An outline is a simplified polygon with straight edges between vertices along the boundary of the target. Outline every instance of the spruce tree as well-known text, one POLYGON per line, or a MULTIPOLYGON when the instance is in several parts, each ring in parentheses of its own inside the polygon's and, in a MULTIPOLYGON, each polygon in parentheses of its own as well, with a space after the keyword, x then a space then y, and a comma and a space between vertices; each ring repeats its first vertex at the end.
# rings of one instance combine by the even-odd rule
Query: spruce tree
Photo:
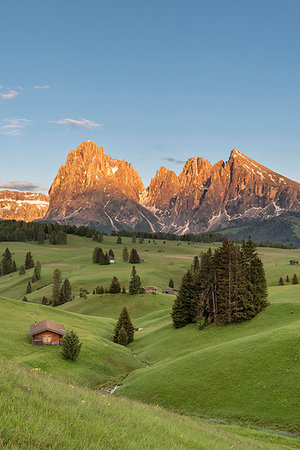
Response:
POLYGON ((34 271, 32 278, 32 282, 34 283, 39 280, 40 280, 41 276, 41 263, 38 261, 37 261, 35 266, 34 271))
POLYGON ((117 244, 122 244, 122 239, 119 235, 117 239, 117 244))
POLYGON ((114 258, 114 253, 112 249, 109 249, 108 255, 112 258, 114 258))
POLYGON ((66 278, 62 284, 60 291, 59 302, 59 304, 63 304, 72 300, 72 291, 70 281, 66 278))
POLYGON ((9 273, 13 272, 13 264, 12 257, 11 253, 8 248, 6 248, 2 256, 2 261, 1 265, 2 271, 1 269, 2 275, 10 274, 9 273))
POLYGON ((132 248, 130 254, 129 263, 133 264, 137 264, 140 263, 140 259, 138 254, 136 250, 137 249, 132 248))
POLYGON ((129 259, 129 255, 127 247, 124 247, 122 254, 122 258, 124 262, 128 262, 129 259))
POLYGON ((118 341, 117 339, 118 344, 125 346, 127 346, 128 341, 128 337, 126 332, 123 326, 122 326, 118 334, 118 341))
POLYGON ((169 286, 170 288, 174 288, 174 283, 172 277, 169 281, 169 286))
POLYGON ((26 273, 24 265, 21 265, 19 271, 19 275, 24 275, 26 273))
POLYGON ((144 243, 144 239, 145 238, 141 237, 139 239, 139 244, 143 244, 144 243))
POLYGON ((129 294, 132 295, 140 293, 141 283, 140 277, 137 274, 135 266, 132 267, 131 278, 129 284, 129 294))
POLYGON ((193 263, 192 268, 193 272, 197 272, 199 269, 200 265, 198 256, 195 256, 193 260, 193 263))
POLYGON ((285 282, 286 281, 288 284, 290 282, 289 275, 287 275, 286 278, 285 282))
POLYGON ((22 300, 22 301, 27 302, 28 302, 28 300, 26 296, 24 296, 22 300))
POLYGON ((126 289, 124 286, 122 289, 122 294, 126 294, 126 289))
POLYGON ((174 302, 171 314, 175 328, 179 328, 191 323, 195 322, 196 318, 197 309, 196 304, 196 294, 193 276, 190 270, 183 276, 179 291, 174 302))
POLYGON ((45 239, 45 235, 44 231, 40 229, 37 234, 37 240, 40 245, 43 244, 44 244, 45 239))
POLYGON ((104 265, 109 265, 110 264, 109 257, 107 253, 105 253, 104 258, 104 265))
POLYGON ((34 262, 31 252, 29 252, 31 251, 27 252, 25 260, 25 268, 26 270, 34 267, 34 262))
POLYGON ((92 257, 92 262, 96 264, 99 264, 99 260, 100 254, 102 250, 98 247, 96 247, 93 252, 92 257))
POLYGON ((102 249, 100 249, 99 254, 99 264, 101 265, 105 265, 105 256, 102 249))
POLYGON ((284 285, 284 281, 282 277, 280 277, 278 284, 279 286, 283 286, 284 285))
POLYGON ((42 304, 44 305, 48 305, 49 301, 47 297, 45 296, 43 296, 42 299, 42 304))
POLYGON ((118 279, 114 276, 112 279, 109 290, 109 293, 113 294, 120 293, 121 291, 120 283, 119 283, 118 279))
POLYGON ((26 293, 29 294, 32 292, 32 288, 31 283, 32 282, 28 281, 26 289, 26 293))
POLYGON ((61 345, 62 343, 62 352, 63 358, 69 361, 74 361, 78 358, 82 345, 83 344, 79 342, 79 338, 77 334, 72 330, 67 332, 62 340, 61 345))
POLYGON ((13 260, 12 263, 12 272, 16 272, 17 270, 17 268, 15 260, 13 260))
POLYGON ((52 296, 52 302, 53 306, 58 306, 60 302, 60 298, 61 282, 61 273, 59 269, 55 269, 53 273, 53 277, 52 296))
POLYGON ((119 333, 122 327, 123 327, 127 335, 128 340, 128 344, 132 342, 134 339, 134 328, 127 309, 126 307, 123 307, 115 328, 114 333, 113 342, 118 343, 118 339, 119 333))
POLYGON ((136 243, 136 237, 134 234, 132 237, 132 243, 136 243))
POLYGON ((292 280, 292 284, 298 284, 298 278, 296 274, 294 274, 292 280))

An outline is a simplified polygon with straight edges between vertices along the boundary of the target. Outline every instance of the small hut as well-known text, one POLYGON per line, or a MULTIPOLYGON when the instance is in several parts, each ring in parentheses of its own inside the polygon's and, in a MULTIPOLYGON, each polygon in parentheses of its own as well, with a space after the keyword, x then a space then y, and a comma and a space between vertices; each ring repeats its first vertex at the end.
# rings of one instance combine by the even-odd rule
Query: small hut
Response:
POLYGON ((177 295, 178 293, 178 291, 176 289, 172 288, 170 288, 170 287, 162 291, 165 294, 173 295, 177 295))
POLYGON ((141 289, 141 293, 144 294, 156 294, 156 293, 158 289, 157 287, 153 286, 142 286, 141 289))
POLYGON ((54 322, 50 320, 44 320, 40 322, 36 322, 30 326, 30 335, 32 338, 32 344, 37 345, 59 345, 62 339, 66 332, 64 325, 54 322))
POLYGON ((299 261, 297 260, 290 260, 289 263, 291 265, 298 265, 299 263, 299 261))

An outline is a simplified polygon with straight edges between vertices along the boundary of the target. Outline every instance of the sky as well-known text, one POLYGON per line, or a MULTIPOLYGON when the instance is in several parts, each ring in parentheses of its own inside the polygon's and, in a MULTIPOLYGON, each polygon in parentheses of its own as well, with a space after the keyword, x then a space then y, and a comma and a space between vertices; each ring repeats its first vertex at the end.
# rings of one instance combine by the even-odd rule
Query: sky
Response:
POLYGON ((130 161, 147 186, 158 168, 163 165, 179 173, 188 157, 200 156, 211 161, 227 160, 231 150, 235 148, 273 170, 300 182, 300 26, 300 0, 294 0, 236 0, 134 0, 36 1, 11 0, 1 3, 0 49, 0 149, 1 159, 0 188, 6 188, 47 192, 61 164, 65 162, 68 152, 85 140, 93 140, 113 157, 130 161))

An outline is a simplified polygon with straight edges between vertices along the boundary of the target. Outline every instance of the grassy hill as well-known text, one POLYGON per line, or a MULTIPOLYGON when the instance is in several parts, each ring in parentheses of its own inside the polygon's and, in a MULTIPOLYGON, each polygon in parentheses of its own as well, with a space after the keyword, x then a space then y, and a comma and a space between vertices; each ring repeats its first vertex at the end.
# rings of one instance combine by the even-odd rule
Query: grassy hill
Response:
MULTIPOLYGON (((159 438, 166 432, 174 448, 227 448, 227 442, 237 448, 276 448, 277 443, 290 447, 300 445, 298 440, 277 442, 277 435, 270 438, 234 427, 225 429, 197 422, 203 420, 263 427, 298 433, 300 428, 300 390, 299 386, 300 372, 300 285, 277 286, 279 277, 297 273, 300 279, 300 268, 288 264, 289 259, 300 259, 300 250, 258 249, 264 263, 268 281, 270 306, 250 322, 201 330, 192 325, 175 331, 170 320, 170 312, 174 297, 162 294, 161 290, 167 286, 169 278, 173 278, 177 288, 183 274, 192 262, 192 257, 209 247, 203 244, 177 246, 177 242, 133 244, 145 261, 136 267, 144 285, 156 285, 161 293, 157 295, 88 295, 87 299, 79 297, 79 287, 86 287, 90 292, 98 285, 108 286, 113 275, 118 277, 122 285, 128 287, 131 265, 120 260, 125 243, 129 249, 133 246, 128 237, 123 240, 124 245, 116 244, 116 238, 106 237, 103 243, 97 244, 89 239, 70 235, 67 245, 58 247, 31 243, 1 243, 0 253, 8 246, 13 253, 18 266, 22 263, 28 250, 42 263, 42 278, 28 297, 31 303, 21 302, 32 270, 21 276, 16 273, 0 278, 0 356, 11 361, 8 366, 12 372, 17 363, 16 376, 28 378, 28 383, 42 383, 33 403, 39 405, 38 395, 47 400, 45 406, 50 443, 58 426, 57 443, 70 448, 84 428, 78 425, 79 431, 65 432, 62 418, 50 420, 53 398, 47 394, 47 382, 58 397, 70 407, 70 423, 78 423, 73 417, 74 404, 85 394, 96 407, 83 411, 83 420, 94 422, 105 401, 99 394, 77 388, 65 389, 64 383, 97 389, 107 384, 122 384, 113 396, 108 397, 117 410, 118 401, 124 410, 145 408, 145 414, 139 417, 131 412, 127 418, 116 415, 121 424, 133 430, 122 448, 133 448, 135 441, 143 448, 165 448, 159 438), (28 336, 29 324, 45 318, 54 320, 77 332, 83 342, 82 353, 74 365, 63 360, 59 348, 32 346, 28 336), (51 295, 51 281, 53 270, 57 267, 70 279, 75 297, 73 301, 57 308, 39 305, 43 295, 51 295), (136 335, 135 342, 126 348, 111 342, 113 328, 121 309, 125 304, 128 308, 135 326, 142 328, 136 335), (105 251, 112 247, 116 256, 116 263, 109 266, 100 266, 91 263, 92 249, 99 244, 105 251), (161 422, 157 422, 157 441, 151 439, 149 430, 156 411, 162 412, 161 422), (197 419, 193 420, 163 412, 157 405, 197 419), (156 405, 152 407, 133 403, 123 397, 156 405), (173 424, 185 422, 179 436, 173 424), (193 437, 194 427, 198 427, 197 439, 193 437), (136 430, 142 430, 140 438, 135 437, 136 430), (68 394, 76 391, 74 398, 68 394)), ((115 442, 116 437, 112 426, 105 423, 108 435, 103 437, 103 448, 109 448, 108 442, 115 442)), ((101 433, 99 423, 94 441, 89 426, 82 442, 96 442, 101 433)), ((37 421, 34 445, 41 439, 44 423, 37 421)), ((22 431, 15 438, 4 425, 9 441, 17 443, 22 431)), ((29 394, 17 388, 14 396, 27 398, 29 394)), ((28 421, 28 436, 33 423, 28 421)))

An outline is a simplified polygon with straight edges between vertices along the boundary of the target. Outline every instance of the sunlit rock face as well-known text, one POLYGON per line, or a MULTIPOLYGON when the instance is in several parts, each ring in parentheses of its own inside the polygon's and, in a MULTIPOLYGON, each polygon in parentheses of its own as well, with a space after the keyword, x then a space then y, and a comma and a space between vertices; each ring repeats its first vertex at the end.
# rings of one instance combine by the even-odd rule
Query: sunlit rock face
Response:
POLYGON ((43 218, 48 210, 49 202, 48 196, 40 193, 24 192, 4 190, 0 192, 0 219, 13 220, 22 220, 28 222, 43 218))

